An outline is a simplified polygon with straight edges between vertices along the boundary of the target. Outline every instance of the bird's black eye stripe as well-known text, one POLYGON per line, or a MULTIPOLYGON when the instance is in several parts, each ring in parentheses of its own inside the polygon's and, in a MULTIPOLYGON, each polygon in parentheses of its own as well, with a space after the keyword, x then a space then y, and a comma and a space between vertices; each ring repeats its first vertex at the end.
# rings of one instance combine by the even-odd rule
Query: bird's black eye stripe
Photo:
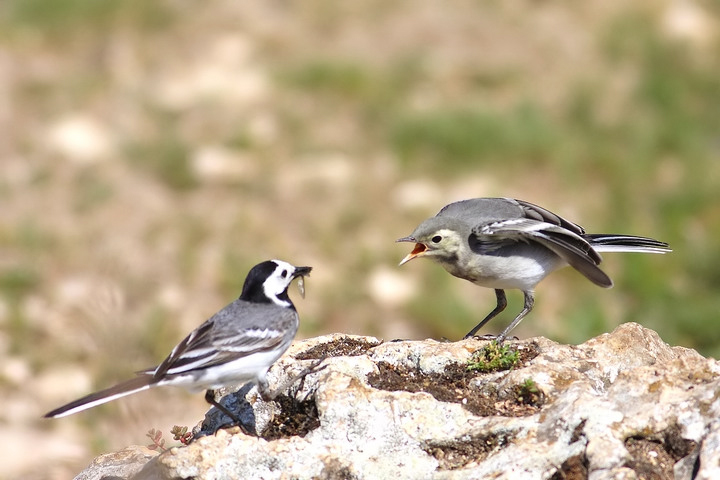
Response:
POLYGON ((439 235, 435 235, 437 236, 432 237, 431 241, 434 243, 439 243, 442 239, 443 238, 439 235))

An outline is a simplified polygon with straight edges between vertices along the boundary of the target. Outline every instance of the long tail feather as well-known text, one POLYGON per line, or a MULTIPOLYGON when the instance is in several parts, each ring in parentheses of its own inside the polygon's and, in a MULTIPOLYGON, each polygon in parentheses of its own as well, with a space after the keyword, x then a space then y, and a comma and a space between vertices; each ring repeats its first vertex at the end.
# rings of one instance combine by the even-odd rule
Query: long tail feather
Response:
POLYGON ((584 236, 590 243, 595 251, 600 252, 626 252, 655 253, 664 254, 672 251, 667 243, 656 240, 651 238, 625 235, 603 234, 588 234, 584 236))
POLYGON ((154 385, 152 383, 153 377, 150 375, 142 375, 106 389, 88 395, 53 410, 44 415, 45 418, 57 418, 67 416, 111 401, 149 388, 154 385))

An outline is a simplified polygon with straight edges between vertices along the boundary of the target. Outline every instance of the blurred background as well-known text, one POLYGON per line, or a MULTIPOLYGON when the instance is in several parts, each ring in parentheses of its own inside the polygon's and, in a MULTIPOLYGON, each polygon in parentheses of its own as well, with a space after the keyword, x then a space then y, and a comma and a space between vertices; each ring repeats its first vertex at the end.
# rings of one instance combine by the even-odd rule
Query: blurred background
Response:
MULTIPOLYGON (((1 478, 66 479, 81 471, 95 455, 131 444, 148 444, 147 430, 161 428, 172 445, 171 425, 195 425, 207 408, 201 396, 170 389, 144 393, 61 420, 42 420, 43 412, 158 363, 184 335, 238 295, 248 268, 271 257, 314 267, 304 300, 291 290, 301 317, 301 338, 334 332, 374 335, 386 339, 460 338, 495 305, 494 293, 454 278, 429 260, 396 267, 412 245, 393 243, 448 202, 478 196, 511 196, 539 204, 595 232, 648 235, 671 243, 672 255, 606 255, 604 267, 616 283, 614 290, 599 289, 568 268, 539 284, 535 311, 513 333, 523 338, 540 334, 559 342, 580 343, 630 320, 656 330, 665 341, 720 356, 720 3, 708 0, 546 2, 542 1, 286 1, 4 0, 0 5, 0 393, 1 478)), ((510 291, 508 309, 483 332, 499 332, 521 308, 522 294, 510 291)))

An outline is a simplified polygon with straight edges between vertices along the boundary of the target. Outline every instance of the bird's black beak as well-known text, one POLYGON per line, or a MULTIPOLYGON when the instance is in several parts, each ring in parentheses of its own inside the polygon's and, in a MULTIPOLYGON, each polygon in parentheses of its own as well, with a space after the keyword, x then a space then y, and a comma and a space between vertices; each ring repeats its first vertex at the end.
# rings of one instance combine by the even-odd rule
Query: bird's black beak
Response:
POLYGON ((310 273, 312 269, 312 267, 306 266, 297 266, 294 271, 292 275, 293 275, 293 278, 300 277, 309 276, 310 273))

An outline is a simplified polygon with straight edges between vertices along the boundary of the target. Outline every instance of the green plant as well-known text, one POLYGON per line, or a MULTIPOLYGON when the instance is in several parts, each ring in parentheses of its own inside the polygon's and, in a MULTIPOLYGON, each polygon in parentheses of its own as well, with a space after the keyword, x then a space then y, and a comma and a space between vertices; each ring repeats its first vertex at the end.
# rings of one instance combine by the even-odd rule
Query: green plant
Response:
POLYGON ((518 351, 513 349, 505 344, 499 344, 495 339, 478 351, 474 352, 467 366, 467 370, 478 371, 486 373, 495 371, 512 369, 520 360, 518 351))

